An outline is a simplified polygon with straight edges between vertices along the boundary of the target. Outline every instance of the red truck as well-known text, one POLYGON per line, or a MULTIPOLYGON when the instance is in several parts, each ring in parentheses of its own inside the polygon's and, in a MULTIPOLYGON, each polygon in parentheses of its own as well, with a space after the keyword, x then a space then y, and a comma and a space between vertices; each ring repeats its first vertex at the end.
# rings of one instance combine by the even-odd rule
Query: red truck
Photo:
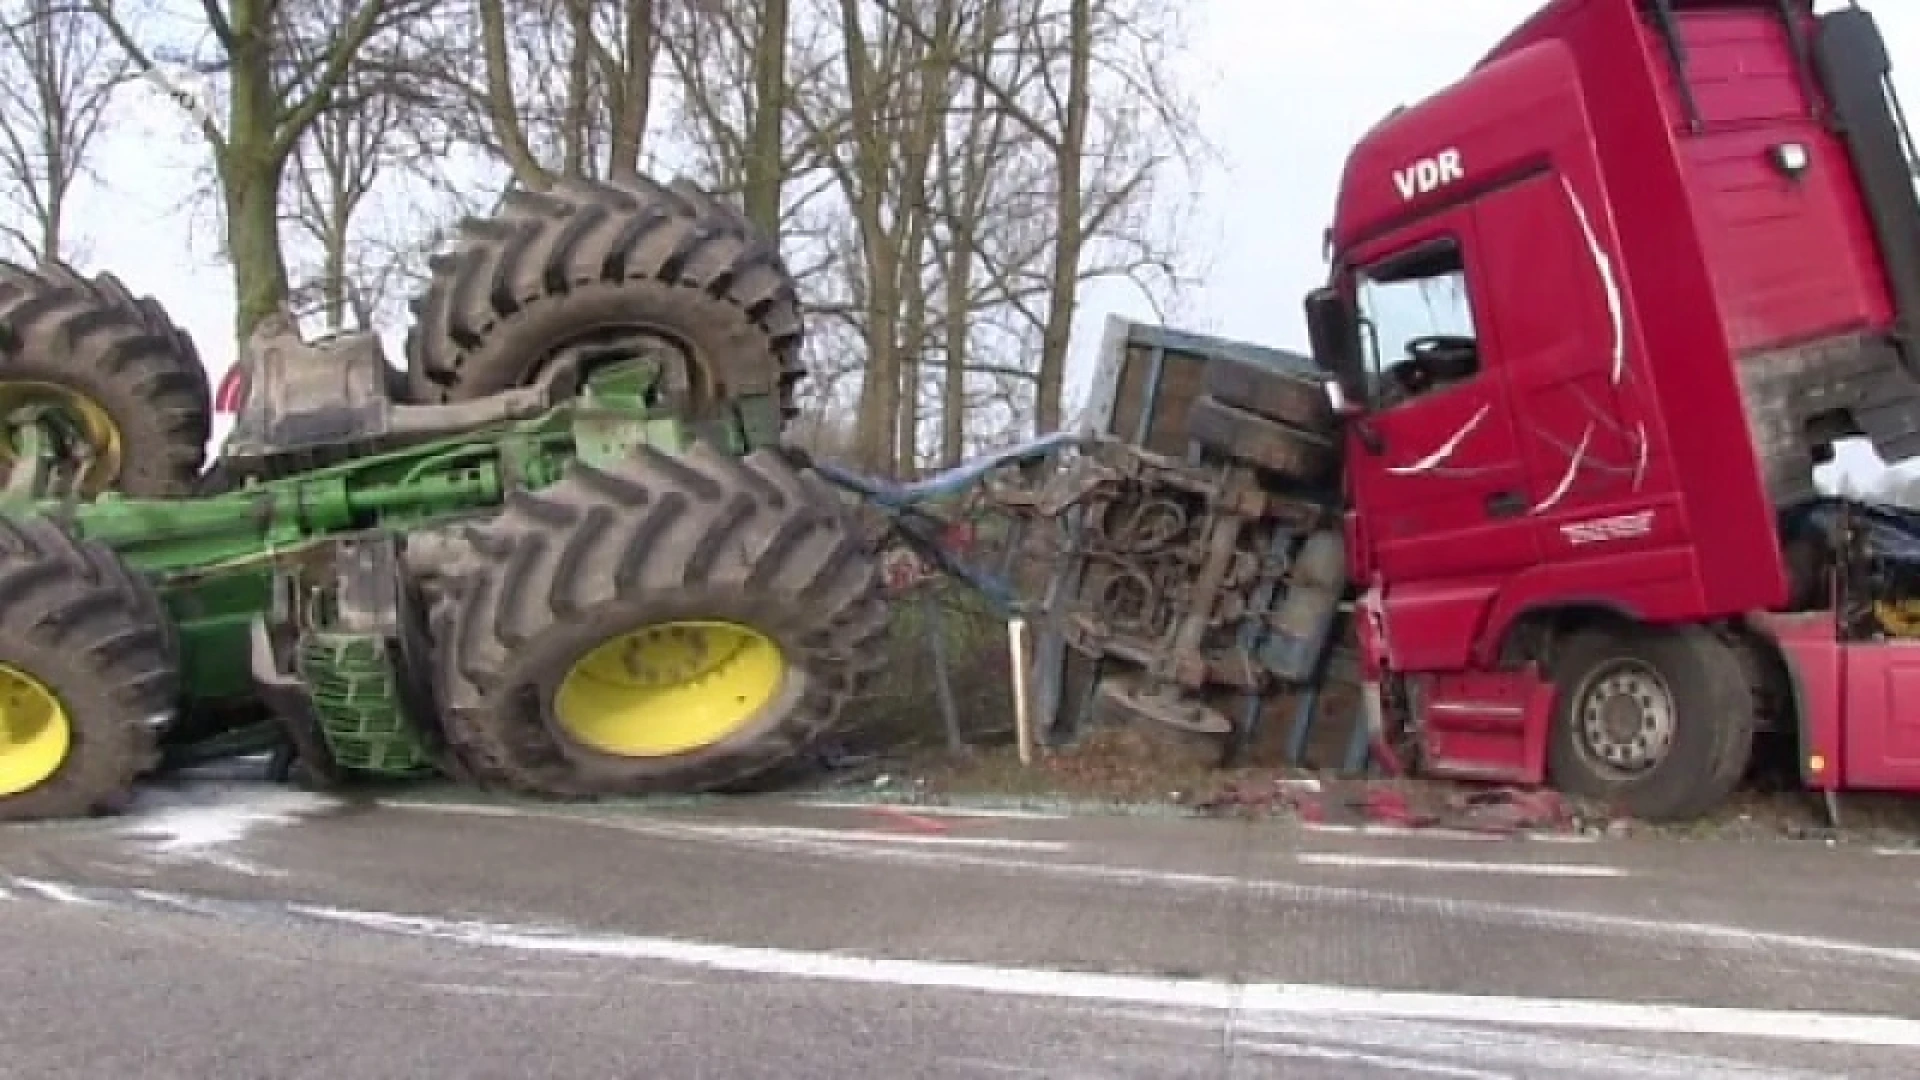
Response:
POLYGON ((1305 302, 1313 349, 1344 422, 1347 556, 1357 592, 1367 711, 1373 723, 1407 731, 1427 774, 1553 785, 1655 820, 1694 817, 1722 802, 1750 766, 1758 733, 1791 739, 1805 785, 1828 794, 1859 789, 1920 791, 1920 515, 1820 495, 1813 474, 1838 439, 1864 437, 1891 463, 1920 452, 1920 201, 1915 194, 1912 138, 1893 91, 1886 47, 1872 16, 1856 5, 1818 14, 1810 0, 1554 0, 1529 19, 1459 82, 1376 125, 1349 157, 1330 234, 1332 279, 1305 302))

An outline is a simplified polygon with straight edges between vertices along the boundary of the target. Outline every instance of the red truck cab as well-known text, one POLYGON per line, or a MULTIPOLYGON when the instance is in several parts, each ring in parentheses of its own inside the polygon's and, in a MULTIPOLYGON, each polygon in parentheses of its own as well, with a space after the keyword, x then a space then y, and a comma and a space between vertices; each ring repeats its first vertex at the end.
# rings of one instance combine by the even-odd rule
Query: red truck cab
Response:
POLYGON ((1906 686, 1920 692, 1920 645, 1850 619, 1867 577, 1832 542, 1850 518, 1818 497, 1812 473, 1840 437, 1866 437, 1889 462, 1920 453, 1920 212, 1882 40, 1869 14, 1855 7, 1817 16, 1810 0, 1554 0, 1515 31, 1461 81, 1377 124, 1349 155, 1332 229, 1333 277, 1306 305, 1316 351, 1347 416, 1348 535, 1372 705, 1409 732, 1429 773, 1557 785, 1655 819, 1696 816, 1722 800, 1748 767, 1756 729, 1794 735, 1811 786, 1920 789, 1920 715, 1892 707, 1906 686))

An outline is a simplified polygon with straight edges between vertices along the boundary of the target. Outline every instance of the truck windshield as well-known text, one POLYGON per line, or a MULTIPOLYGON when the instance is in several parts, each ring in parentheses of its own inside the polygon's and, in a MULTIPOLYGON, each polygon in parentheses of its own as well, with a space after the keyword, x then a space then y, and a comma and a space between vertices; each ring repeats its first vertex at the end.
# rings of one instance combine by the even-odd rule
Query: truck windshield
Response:
POLYGON ((1411 356, 1410 344, 1425 338, 1472 339, 1477 337, 1464 262, 1459 242, 1449 239, 1422 247, 1359 272, 1356 280, 1359 308, 1367 330, 1364 335, 1369 391, 1376 401, 1394 382, 1391 371, 1411 356))

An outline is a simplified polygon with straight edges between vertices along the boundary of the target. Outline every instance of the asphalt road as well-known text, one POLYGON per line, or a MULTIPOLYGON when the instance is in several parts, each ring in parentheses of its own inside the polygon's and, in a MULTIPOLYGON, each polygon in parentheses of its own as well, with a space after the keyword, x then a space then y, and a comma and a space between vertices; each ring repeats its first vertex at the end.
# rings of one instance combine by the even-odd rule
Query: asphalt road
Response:
POLYGON ((1920 856, 1790 843, 1711 846, 1632 840, 1577 843, 1366 834, 1247 822, 886 811, 775 800, 686 807, 552 808, 429 792, 347 803, 242 783, 152 791, 128 818, 0 831, 0 1077, 285 1078, 771 1077, 1362 1078, 1912 1076, 1920 1041, 1920 856))

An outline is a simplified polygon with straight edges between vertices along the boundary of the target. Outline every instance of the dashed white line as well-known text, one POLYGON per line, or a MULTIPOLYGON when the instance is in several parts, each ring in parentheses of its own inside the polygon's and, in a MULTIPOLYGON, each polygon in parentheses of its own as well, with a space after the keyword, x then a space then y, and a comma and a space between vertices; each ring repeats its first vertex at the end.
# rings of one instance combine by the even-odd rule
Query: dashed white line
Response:
POLYGON ((21 877, 12 877, 11 882, 15 887, 35 894, 47 900, 79 906, 95 906, 95 901, 60 883, 21 877))
POLYGON ((1242 1015, 1307 1015, 1441 1021, 1506 1027, 1702 1035, 1883 1047, 1920 1047, 1920 1020, 1890 1015, 1657 1004, 1589 999, 1559 999, 1372 989, 1313 984, 1235 983, 1209 979, 1182 979, 870 956, 615 934, 574 934, 533 927, 297 904, 290 909, 311 917, 369 930, 507 951, 659 963, 721 972, 873 985, 1198 1009, 1242 1015))
POLYGON ((1011 820, 1056 821, 1069 819, 1069 815, 1046 811, 1005 808, 986 808, 882 802, 865 802, 803 799, 794 801, 796 805, 814 808, 863 811, 900 812, 919 816, 1011 820))
POLYGON ((1455 1080, 1514 1080, 1515 1074, 1463 1067, 1391 1055, 1291 1042, 1242 1041, 1237 1046, 1260 1054, 1288 1058, 1338 1062, 1392 1071, 1451 1078, 1455 1080))
POLYGON ((1394 869, 1419 870, 1449 873, 1497 874, 1589 878, 1623 878, 1631 875, 1625 868, 1601 865, 1452 860, 1409 857, 1375 856, 1310 852, 1295 855, 1295 860, 1304 865, 1358 869, 1394 869))
POLYGON ((1055 841, 1022 840, 1008 838, 894 833, 863 829, 838 829, 780 826, 691 824, 684 827, 700 832, 717 835, 834 842, 848 841, 914 847, 948 847, 1037 852, 1062 852, 1071 850, 1071 844, 1055 841))
POLYGON ((1420 827, 1373 824, 1350 824, 1319 822, 1302 822, 1299 827, 1304 831, 1326 834, 1370 838, 1462 841, 1485 844, 1509 844, 1520 840, 1527 843, 1592 844, 1600 841, 1598 836, 1576 833, 1528 832, 1513 834, 1436 826, 1420 827))
POLYGON ((1611 936, 1733 950, 1777 950, 1909 970, 1920 968, 1920 948, 1708 922, 1623 915, 1566 907, 1477 900, 1229 874, 1169 870, 1068 860, 1047 860, 960 850, 916 850, 902 846, 881 846, 826 839, 703 833, 684 823, 593 815, 538 807, 515 808, 453 803, 389 801, 383 805, 426 812, 536 818, 614 830, 657 839, 698 843, 721 842, 751 848, 924 865, 1077 878, 1124 886, 1253 891, 1261 895, 1289 897, 1303 902, 1365 907, 1402 916, 1420 911, 1442 918, 1497 924, 1506 928, 1611 936))

